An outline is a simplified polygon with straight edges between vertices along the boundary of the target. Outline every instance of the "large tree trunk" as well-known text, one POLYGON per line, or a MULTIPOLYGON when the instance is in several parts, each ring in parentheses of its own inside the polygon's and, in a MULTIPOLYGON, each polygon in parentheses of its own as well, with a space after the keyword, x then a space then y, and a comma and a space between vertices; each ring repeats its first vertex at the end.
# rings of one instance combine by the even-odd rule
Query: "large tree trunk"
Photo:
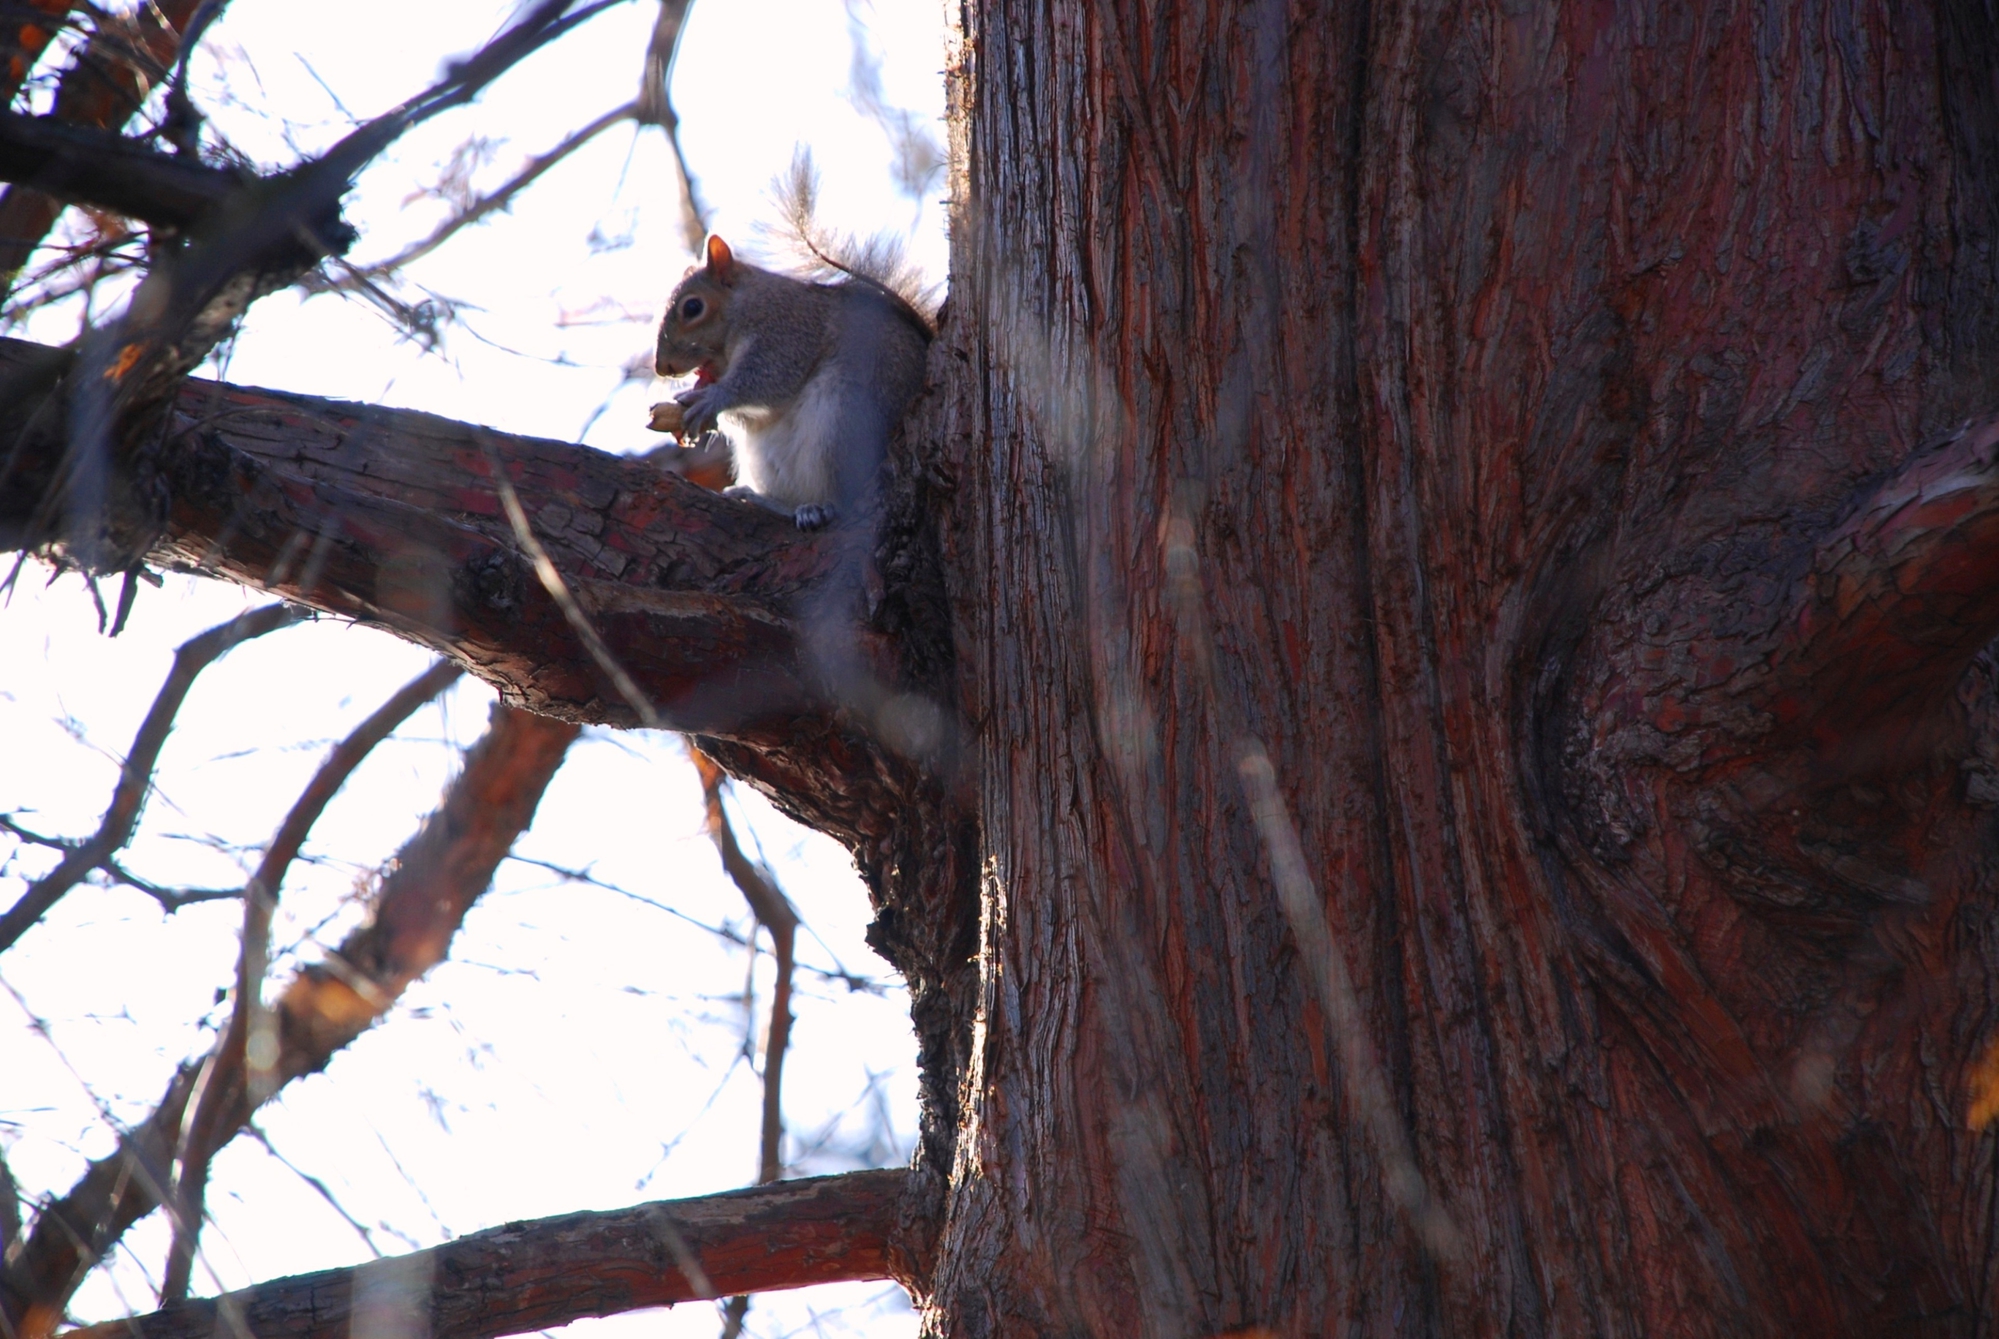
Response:
POLYGON ((1987 1334, 1994 1327, 1991 1139, 1968 1126, 1973 1066, 1995 1023, 1992 820, 1999 738, 1986 643, 1999 628, 1994 429, 1948 430, 1999 405, 1999 135, 1991 6, 1703 5, 1337 5, 982 0, 965 6, 954 81, 961 145, 946 391, 929 418, 983 841, 981 995, 931 1319, 940 1334, 1674 1335, 1987 1334), (1316 892, 1311 916, 1287 916, 1280 895, 1292 824, 1316 892), (1339 966, 1308 960, 1322 914, 1339 966))
POLYGON ((874 940, 910 977, 925 1069, 925 1140, 894 1233, 938 1335, 1983 1335, 1996 1327, 1993 1137, 1973 1124, 1999 1107, 1999 922, 1991 915, 1999 780, 1999 107, 1999 18, 1987 0, 1888 13, 1833 5, 1465 8, 965 0, 954 66, 954 277, 933 394, 900 443, 878 544, 851 528, 816 538, 626 460, 458 425, 233 389, 190 387, 106 459, 103 524, 73 484, 61 354, 0 350, 0 426, 12 444, 0 480, 0 541, 180 563, 390 627, 456 656, 522 704, 586 720, 660 719, 854 849, 877 905, 874 940), (524 541, 494 494, 502 472, 522 496, 524 541))

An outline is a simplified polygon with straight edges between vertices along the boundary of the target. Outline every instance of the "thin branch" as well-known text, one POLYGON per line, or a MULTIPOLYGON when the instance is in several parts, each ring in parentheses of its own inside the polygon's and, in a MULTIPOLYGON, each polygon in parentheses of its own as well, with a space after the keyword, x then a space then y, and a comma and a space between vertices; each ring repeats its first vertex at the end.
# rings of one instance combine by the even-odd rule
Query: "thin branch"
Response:
POLYGON ((771 932, 777 971, 765 1055, 760 1181, 775 1181, 782 1173, 778 1147, 782 1137, 780 1090, 783 1062, 792 1020, 790 1013, 795 940, 799 919, 784 893, 743 853, 722 803, 721 788, 726 776, 718 764, 690 744, 690 755, 702 782, 707 825, 725 869, 744 896, 756 918, 771 932))
POLYGON ((324 255, 344 252, 354 233, 338 220, 339 203, 360 171, 403 134, 441 113, 467 103, 514 65, 620 0, 600 0, 570 14, 574 0, 543 0, 510 27, 469 57, 449 64, 445 78, 392 110, 356 128, 319 157, 241 193, 211 233, 167 265, 157 266, 127 304, 126 315, 102 338, 86 342, 84 373, 109 373, 123 400, 144 402, 197 365, 232 326, 249 300, 231 288, 245 274, 259 274, 258 289, 268 292, 289 282, 324 255))
POLYGON ((487 1339, 732 1292, 774 1291, 823 1283, 894 1278, 909 1255, 898 1236, 898 1207, 910 1173, 891 1168, 794 1181, 697 1198, 656 1202, 616 1211, 569 1214, 473 1233, 438 1247, 353 1268, 303 1275, 137 1317, 69 1331, 77 1339, 209 1339, 230 1334, 229 1317, 259 1339, 347 1339, 376 1315, 392 1316, 432 1339, 487 1339))
POLYGON ((208 1168, 212 1156, 240 1122, 221 1128, 222 1114, 237 1108, 256 1109, 276 1087, 274 1075, 280 1052, 274 1016, 261 1004, 271 922, 285 874, 324 809, 359 764, 408 717, 458 679, 463 670, 456 663, 439 660, 398 691, 332 749, 287 814, 244 890, 244 919, 234 1005, 229 1025, 198 1079, 193 1112, 181 1134, 170 1191, 178 1197, 173 1237, 160 1297, 165 1305, 185 1299, 203 1217, 208 1168))
MULTIPOLYGON (((459 925, 520 832, 527 828, 543 793, 579 731, 575 726, 496 705, 488 734, 467 755, 442 804, 398 852, 375 894, 372 916, 321 963, 301 968, 277 1002, 279 1085, 318 1070, 385 1012, 412 982, 444 958, 459 925)), ((160 1205, 200 1064, 187 1064, 177 1072, 152 1116, 126 1130, 115 1153, 92 1164, 68 1193, 42 1210, 25 1239, 0 1262, 0 1331, 22 1339, 47 1339, 83 1277, 135 1222, 160 1205)), ((240 1103, 215 1121, 218 1131, 240 1129, 252 1113, 240 1103)), ((233 1090, 246 1099, 247 1085, 233 1090)))
POLYGON ((347 288, 385 276, 433 252, 457 232, 510 205, 515 196, 548 171, 605 130, 635 117, 636 104, 627 104, 609 111, 575 132, 547 152, 528 160, 521 170, 500 187, 463 208, 435 228, 428 236, 386 259, 353 269, 339 280, 324 285, 328 288, 347 288))
POLYGON ((171 82, 165 100, 165 116, 161 131, 180 154, 190 157, 198 155, 201 118, 187 92, 187 82, 192 54, 226 5, 228 0, 201 0, 185 23, 177 24, 180 35, 171 82))
MULTIPOLYGON (((277 1149, 266 1133, 254 1121, 245 1123, 243 1132, 251 1137, 272 1159, 285 1168, 315 1192, 334 1212, 354 1230, 373 1256, 380 1258, 385 1254, 376 1244, 373 1232, 344 1206, 324 1180, 305 1171, 277 1149)), ((412 1247, 418 1243, 411 1241, 412 1247)))
POLYGON ((679 42, 693 0, 662 0, 648 46, 637 104, 637 118, 641 123, 661 126, 673 156, 682 206, 683 234, 689 254, 700 254, 708 230, 678 133, 679 121, 671 100, 671 79, 679 42))
MULTIPOLYGON (((725 868, 756 916, 771 933, 776 970, 762 1073, 763 1095, 758 1183, 775 1183, 782 1175, 782 1075, 792 1021, 791 1006, 796 934, 799 922, 794 908, 773 881, 743 853, 723 805, 722 788, 727 777, 719 765, 690 743, 689 753, 702 783, 707 827, 725 868)), ((734 1339, 741 1332, 750 1302, 746 1291, 731 1298, 725 1307, 722 1339, 734 1339)))
POLYGON ((110 803, 96 833, 70 850, 52 871, 35 882, 0 919, 0 952, 6 951, 67 892, 126 843, 134 829, 151 783, 151 774, 178 711, 199 672, 241 642, 298 622, 307 612, 291 605, 275 604, 250 611, 183 643, 176 651, 173 666, 142 723, 124 763, 110 803))
MULTIPOLYGON (((114 858, 107 856, 97 867, 116 884, 129 887, 154 899, 165 913, 171 914, 188 905, 219 900, 232 900, 243 895, 241 887, 204 889, 168 889, 133 875, 114 858)), ((0 815, 0 828, 25 843, 65 852, 75 851, 86 839, 50 837, 27 828, 8 815, 0 815)))
MULTIPOLYGON (((537 858, 513 855, 511 861, 544 870, 564 880, 604 890, 665 913, 691 926, 737 947, 758 949, 753 934, 747 935, 726 925, 712 925, 672 906, 596 876, 587 869, 577 869, 537 858)), ((840 985, 851 993, 862 993, 878 997, 884 996, 887 989, 883 982, 838 966, 836 957, 836 967, 829 968, 806 962, 794 963, 794 971, 803 971, 827 983, 840 985)))
POLYGON ((179 248, 164 248, 115 321, 86 334, 67 382, 70 400, 64 452, 26 527, 37 543, 59 542, 80 566, 100 571, 128 568, 157 532, 158 518, 111 511, 114 464, 150 437, 151 414, 168 402, 179 384, 232 331, 251 302, 291 283, 326 256, 343 253, 357 234, 340 216, 340 203, 358 174, 403 133, 446 110, 462 105, 523 58, 619 1, 602 0, 570 14, 573 0, 545 0, 472 56, 449 66, 444 80, 348 134, 324 154, 278 176, 251 181, 203 218, 179 248))
POLYGON ((242 887, 214 888, 167 888, 134 875, 113 858, 107 858, 100 868, 117 883, 133 889, 153 899, 165 913, 172 914, 189 905, 240 898, 243 894, 242 887))

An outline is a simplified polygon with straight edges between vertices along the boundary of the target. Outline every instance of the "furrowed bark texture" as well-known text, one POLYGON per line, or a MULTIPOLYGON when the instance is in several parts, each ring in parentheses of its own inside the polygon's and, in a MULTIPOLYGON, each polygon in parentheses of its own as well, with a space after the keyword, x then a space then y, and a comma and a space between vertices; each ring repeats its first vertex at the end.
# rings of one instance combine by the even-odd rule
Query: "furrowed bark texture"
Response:
POLYGON ((980 761, 981 988, 952 1195, 927 1314, 934 1334, 1626 1335, 1985 1334, 1995 1327, 1992 1137, 1967 1127, 1969 1070, 1999 1020, 1992 814, 1999 784, 1995 407, 1999 407, 1999 147, 1990 5, 1343 5, 985 0, 965 5, 952 82, 959 173, 944 393, 928 411, 965 714, 980 761), (1356 995, 1364 1046, 1347 1050, 1272 887, 1274 856, 1243 789, 1260 746, 1288 816, 1356 995), (1419 1203, 1368 1111, 1367 1052, 1444 1228, 1396 1207, 1419 1203), (1175 615, 1167 563, 1194 563, 1202 618, 1175 615))
POLYGON ((141 1316, 71 1331, 63 1339, 201 1339, 247 1333, 262 1339, 344 1339, 355 1333, 417 1334, 432 1339, 485 1339, 540 1330, 581 1319, 740 1293, 890 1277, 908 1268, 895 1235, 897 1209, 909 1172, 891 1169, 798 1180, 711 1196, 508 1224, 409 1255, 291 1278, 141 1316))
MULTIPOLYGON (((141 450, 109 491, 115 503, 104 527, 163 566, 195 569, 399 632, 463 661, 517 705, 575 720, 636 720, 579 642, 520 549, 492 480, 491 457, 503 462, 538 536, 612 651, 670 725, 728 733, 801 708, 813 695, 798 647, 802 596, 838 561, 840 535, 803 541, 782 519, 710 494, 641 461, 406 412, 189 380, 157 445, 141 450), (115 508, 124 496, 140 497, 158 510, 115 508)), ((60 433, 22 441, 0 482, 0 536, 13 545, 47 539, 26 529, 57 462, 60 433)), ((7 412, 20 419, 61 364, 53 350, 7 341, 7 412)))

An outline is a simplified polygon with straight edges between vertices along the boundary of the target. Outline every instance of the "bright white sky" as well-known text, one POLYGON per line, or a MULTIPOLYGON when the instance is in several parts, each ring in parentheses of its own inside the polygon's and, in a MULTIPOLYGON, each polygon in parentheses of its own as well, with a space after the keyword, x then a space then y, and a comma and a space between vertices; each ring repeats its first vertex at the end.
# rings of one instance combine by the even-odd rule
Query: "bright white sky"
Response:
MULTIPOLYGON (((593 872, 629 897, 509 862, 441 967, 323 1075, 295 1085, 258 1118, 275 1154, 320 1179, 388 1255, 514 1219, 732 1188, 754 1178, 759 1084, 743 1064, 745 955, 677 916, 744 927, 748 917, 700 828, 697 785, 675 737, 591 730, 572 752, 518 853, 593 872)), ((426 410, 526 432, 630 451, 658 444, 642 423, 657 388, 619 382, 686 257, 671 169, 659 132, 617 127, 552 172, 513 207, 411 268, 414 282, 467 305, 439 351, 421 351, 365 303, 281 293, 256 307, 226 367, 230 380, 426 410)), ((236 904, 197 905, 168 918, 139 893, 84 886, 0 960, 0 1143, 27 1194, 59 1192, 114 1140, 105 1118, 135 1120, 156 1101, 175 1063, 206 1048, 236 953, 236 904)), ((895 194, 887 138, 848 99, 856 35, 881 57, 886 100, 931 119, 941 115, 942 16, 937 0, 858 0, 854 11, 812 0, 697 0, 673 84, 690 164, 718 232, 748 241, 770 180, 807 141, 823 170, 822 212, 839 227, 904 230, 935 277, 945 270, 940 203, 895 194)), ((427 663, 424 654, 383 634, 325 621, 241 646, 199 680, 166 751, 130 866, 158 882, 238 883, 326 748, 427 663)), ((0 620, 0 808, 49 833, 92 831, 127 746, 180 641, 254 603, 230 586, 176 579, 142 593, 125 635, 105 640, 82 583, 30 565, 0 620)), ((490 0, 352 0, 338 9, 235 0, 196 62, 196 87, 220 130, 261 163, 284 164, 419 89, 504 22, 513 7, 490 0)), ((494 141, 481 188, 633 94, 654 12, 649 0, 633 0, 517 69, 475 105, 411 134, 349 197, 363 264, 427 233, 445 207, 413 195, 469 135, 494 141)), ((868 996, 801 972, 786 1090, 788 1157, 799 1174, 905 1162, 915 1129, 914 1048, 900 987, 868 996)), ((354 883, 392 853, 436 801, 461 749, 483 732, 490 692, 467 682, 380 747, 328 811, 283 892, 276 980, 350 928, 354 883)), ((367 1259, 372 1247, 271 1151, 241 1137, 217 1159, 197 1292, 367 1259)), ((816 936, 800 940, 805 962, 888 978, 861 938, 870 913, 845 852, 744 797, 737 808, 816 936)), ((914 1334, 915 1318, 893 1285, 855 1285, 760 1297, 750 1334, 914 1334)), ((85 1320, 148 1309, 167 1243, 156 1214, 77 1298, 85 1320)), ((573 1326, 591 1338, 715 1335, 714 1309, 702 1304, 573 1326)), ((31 849, 0 866, 0 906, 52 861, 31 849)), ((76 329, 74 309, 39 316, 32 333, 60 341, 76 329)), ((758 1018, 767 1000, 768 959, 758 974, 758 1018)))

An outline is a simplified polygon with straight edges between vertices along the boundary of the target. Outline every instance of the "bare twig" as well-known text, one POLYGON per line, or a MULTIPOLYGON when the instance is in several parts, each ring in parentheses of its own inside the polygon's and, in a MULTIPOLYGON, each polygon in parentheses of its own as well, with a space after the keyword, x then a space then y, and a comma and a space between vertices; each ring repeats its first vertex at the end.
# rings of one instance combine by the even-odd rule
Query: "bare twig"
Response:
MULTIPOLYGON (((692 927, 738 947, 755 948, 754 935, 747 935, 726 925, 711 925, 672 906, 620 885, 597 877, 587 868, 579 869, 532 857, 513 855, 511 861, 547 871, 563 880, 601 889, 665 913, 692 927)), ((861 993, 879 997, 887 993, 883 981, 842 968, 835 958, 835 967, 823 967, 807 962, 794 962, 794 972, 805 972, 824 982, 841 986, 851 993, 861 993)), ((810 930, 801 923, 801 929, 810 930)))
MULTIPOLYGON (((763 1097, 758 1181, 761 1185, 777 1181, 782 1175, 782 1074, 792 1020, 791 1000, 798 915, 781 890, 742 850, 722 802, 722 787, 727 777, 718 764, 690 744, 689 752, 703 786, 707 827, 727 872, 771 936, 776 969, 763 1066, 763 1097)), ((750 1301, 746 1293, 732 1297, 724 1309, 723 1339, 734 1339, 741 1331, 750 1301)))
POLYGON ((457 232, 510 205, 515 196, 550 169, 610 127, 634 118, 637 104, 627 104, 609 111, 575 132, 547 152, 528 160, 521 170, 501 186, 458 211, 434 229, 428 236, 386 259, 361 267, 352 267, 341 279, 323 285, 328 288, 348 288, 389 274, 433 252, 457 232))
MULTIPOLYGON (((386 1011, 410 984, 445 957, 457 928, 520 832, 526 829, 548 783, 579 731, 576 726, 496 705, 488 735, 471 750, 440 807, 400 849, 376 892, 370 922, 351 933, 325 962, 301 969, 278 998, 278 1075, 281 1084, 318 1070, 386 1011)), ((130 1227, 165 1200, 167 1173, 201 1065, 188 1063, 177 1072, 151 1116, 124 1131, 116 1152, 92 1164, 67 1194, 45 1207, 20 1245, 0 1259, 0 1333, 19 1339, 47 1339, 84 1276, 130 1227)), ((217 1141, 249 1120, 247 1084, 231 1085, 236 1099, 217 1119, 217 1141)))
POLYGON ((175 55, 173 74, 165 102, 165 116, 161 132, 180 154, 191 158, 198 154, 201 117, 187 94, 187 81, 192 54, 209 28, 225 8, 228 0, 200 0, 199 5, 185 23, 177 25, 181 32, 175 55))
MULTIPOLYGON (((114 884, 130 887, 154 899, 164 912, 171 914, 188 905, 219 900, 232 900, 243 895, 240 887, 204 889, 168 889, 131 874, 113 857, 108 856, 97 866, 114 884)), ((9 816, 0 814, 0 829, 31 845, 67 852, 77 849, 86 839, 51 837, 27 828, 9 816)))
MULTIPOLYGON (((346 1208, 322 1179, 309 1173, 294 1163, 274 1146, 266 1133, 254 1122, 246 1122, 244 1130, 272 1159, 285 1168, 315 1192, 361 1239, 363 1243, 376 1258, 381 1258, 384 1253, 376 1244, 373 1232, 346 1208)), ((412 1247, 418 1243, 411 1241, 412 1247)))
POLYGON ((68 1332, 78 1339, 220 1339, 231 1329, 219 1316, 232 1311, 256 1339, 348 1339, 365 1309, 391 1302, 429 1339, 485 1339, 730 1292, 767 1291, 830 1282, 889 1278, 910 1253, 899 1238, 898 1209, 910 1173, 891 1169, 856 1172, 606 1212, 574 1213, 472 1233, 429 1250, 361 1266, 282 1279, 218 1298, 68 1332), (698 1283, 668 1243, 675 1238, 697 1265, 698 1283), (390 1299, 379 1295, 390 1280, 406 1281, 390 1299))
POLYGON ((183 643, 176 651, 174 665, 134 739, 108 807, 97 832, 71 849, 51 872, 36 881, 0 919, 0 953, 9 948, 69 890, 123 846, 132 834, 150 786, 152 770, 179 708, 201 670, 241 642, 299 621, 307 611, 276 603, 250 611, 183 643))
POLYGON ((214 901, 237 899, 244 894, 241 887, 217 888, 166 888, 134 875, 113 858, 107 858, 101 868, 118 884, 129 887, 151 898, 169 915, 187 906, 214 901))
POLYGON ((647 50, 636 114, 641 123, 661 126, 673 156, 681 195, 683 233, 689 253, 699 255, 706 236, 705 213, 700 204, 678 135, 678 118, 671 101, 670 83, 679 41, 692 0, 662 0, 647 50))
POLYGON ((888 102, 882 82, 882 55, 869 40, 863 13, 855 0, 846 0, 852 56, 847 97, 858 112, 876 123, 889 143, 892 155, 891 172, 899 191, 921 209, 922 201, 947 165, 947 156, 935 133, 936 121, 888 102))
POLYGON ((177 1147, 170 1192, 177 1197, 175 1229, 160 1298, 165 1305, 185 1298, 203 1215, 208 1166, 214 1153, 236 1126, 220 1129, 221 1114, 239 1101, 253 1110, 277 1087, 273 1076, 281 1049, 272 1012, 261 1004, 270 926, 285 874, 315 822, 358 765, 407 718, 458 678, 463 670, 453 662, 439 660, 407 684, 335 746, 287 813, 244 893, 244 918, 234 1005, 229 1026, 197 1079, 193 1108, 177 1147), (239 1099, 233 1089, 246 1084, 248 1097, 239 1099))

